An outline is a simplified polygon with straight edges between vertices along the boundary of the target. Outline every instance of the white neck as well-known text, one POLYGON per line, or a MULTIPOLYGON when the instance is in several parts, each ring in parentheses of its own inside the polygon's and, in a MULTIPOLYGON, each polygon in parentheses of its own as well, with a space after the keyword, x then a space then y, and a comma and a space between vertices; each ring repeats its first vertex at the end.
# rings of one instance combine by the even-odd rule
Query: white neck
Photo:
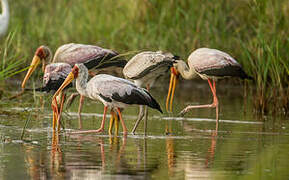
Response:
POLYGON ((188 67, 188 66, 184 61, 180 60, 180 62, 179 60, 176 66, 176 68, 181 75, 184 79, 193 79, 196 75, 197 77, 197 74, 193 67, 188 67))
POLYGON ((87 92, 86 90, 88 78, 88 71, 84 72, 82 71, 81 73, 80 71, 76 80, 76 88, 79 93, 80 94, 87 97, 87 92))
POLYGON ((2 16, 8 18, 9 18, 9 8, 7 0, 1 0, 2 10, 2 16))

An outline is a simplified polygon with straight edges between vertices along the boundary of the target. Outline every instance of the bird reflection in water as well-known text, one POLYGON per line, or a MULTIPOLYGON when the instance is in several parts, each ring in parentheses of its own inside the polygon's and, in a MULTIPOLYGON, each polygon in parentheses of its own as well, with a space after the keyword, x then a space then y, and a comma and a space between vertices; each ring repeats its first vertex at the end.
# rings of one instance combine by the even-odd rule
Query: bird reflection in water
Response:
MULTIPOLYGON (((217 129, 213 130, 209 130, 212 131, 211 134, 211 143, 208 149, 208 152, 206 157, 205 166, 207 168, 209 168, 211 164, 213 164, 214 159, 215 155, 215 153, 217 142, 218 134, 217 127, 218 129, 217 125, 215 128, 217 129)), ((183 126, 185 131, 197 131, 202 132, 205 130, 201 130, 197 129, 191 127, 194 125, 190 124, 189 124, 185 122, 184 121, 183 126)))
POLYGON ((173 135, 172 128, 172 121, 167 121, 165 131, 166 135, 167 133, 166 142, 166 149, 167 157, 168 173, 169 177, 173 177, 174 175, 175 166, 176 162, 176 159, 174 147, 174 140, 172 136, 173 135))
POLYGON ((58 177, 64 177, 65 175, 65 171, 61 170, 63 169, 61 168, 65 166, 63 158, 63 156, 60 145, 59 144, 59 133, 55 131, 53 131, 51 145, 51 154, 50 161, 51 159, 50 168, 51 174, 58 177))
POLYGON ((116 136, 110 136, 109 141, 110 146, 109 149, 110 158, 114 158, 109 162, 114 162, 114 168, 116 171, 120 169, 122 169, 123 165, 125 167, 129 166, 128 165, 125 159, 125 150, 127 142, 127 138, 125 135, 122 139, 122 143, 120 143, 120 137, 116 136), (114 159, 115 158, 117 159, 114 159))
POLYGON ((216 146, 217 142, 217 131, 216 131, 212 133, 211 138, 211 145, 209 149, 208 148, 208 152, 205 164, 208 169, 212 163, 213 164, 214 159, 215 155, 216 146))
POLYGON ((45 163, 45 157, 46 153, 42 151, 39 152, 34 150, 40 147, 35 147, 35 145, 33 145, 26 143, 28 144, 23 144, 23 146, 25 153, 25 161, 27 165, 28 170, 27 171, 30 177, 30 179, 41 179, 41 177, 46 177, 48 176, 48 172, 46 168, 47 167, 45 163))

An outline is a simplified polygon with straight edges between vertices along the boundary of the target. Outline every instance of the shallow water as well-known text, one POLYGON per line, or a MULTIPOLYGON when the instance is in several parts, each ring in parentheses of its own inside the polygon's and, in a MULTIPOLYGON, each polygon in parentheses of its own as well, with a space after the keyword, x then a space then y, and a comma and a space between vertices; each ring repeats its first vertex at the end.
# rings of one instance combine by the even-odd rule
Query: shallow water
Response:
MULTIPOLYGON (((13 107, 2 105, 1 109, 6 112, 0 115, 0 152, 0 179, 237 179, 288 179, 289 135, 289 121, 282 117, 272 117, 268 116, 259 120, 252 112, 252 96, 244 97, 244 92, 242 86, 226 86, 226 82, 217 86, 220 105, 220 115, 219 130, 217 136, 212 135, 215 129, 215 110, 204 109, 195 110, 189 113, 184 117, 178 117, 177 113, 188 104, 202 104, 211 102, 211 95, 207 83, 194 83, 193 86, 184 85, 177 90, 174 109, 175 114, 161 114, 153 110, 149 110, 148 135, 143 136, 143 123, 141 123, 136 135, 123 136, 120 130, 119 136, 109 136, 107 132, 109 116, 107 117, 106 130, 103 134, 71 135, 64 133, 73 130, 77 130, 79 126, 76 112, 78 103, 74 103, 64 115, 63 120, 66 130, 58 134, 51 131, 51 109, 48 103, 50 98, 47 94, 45 106, 41 109, 41 103, 38 97, 28 94, 17 100, 12 101, 13 107), (22 130, 27 119, 30 119, 22 141, 21 139, 22 130)), ((99 127, 103 108, 102 104, 93 102, 86 99, 83 116, 83 129, 95 129, 99 127)), ((130 107, 124 111, 124 117, 127 127, 131 130, 137 117, 138 107, 130 107)), ((167 89, 158 87, 151 90, 152 94, 157 98, 164 110, 164 103, 167 89)))

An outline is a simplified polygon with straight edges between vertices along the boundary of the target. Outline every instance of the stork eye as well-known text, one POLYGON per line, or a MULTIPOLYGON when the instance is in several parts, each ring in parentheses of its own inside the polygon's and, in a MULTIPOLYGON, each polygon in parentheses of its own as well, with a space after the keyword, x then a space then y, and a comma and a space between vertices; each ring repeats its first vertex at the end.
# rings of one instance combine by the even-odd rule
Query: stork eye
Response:
POLYGON ((72 72, 75 78, 77 78, 79 71, 79 69, 75 66, 72 70, 72 72))

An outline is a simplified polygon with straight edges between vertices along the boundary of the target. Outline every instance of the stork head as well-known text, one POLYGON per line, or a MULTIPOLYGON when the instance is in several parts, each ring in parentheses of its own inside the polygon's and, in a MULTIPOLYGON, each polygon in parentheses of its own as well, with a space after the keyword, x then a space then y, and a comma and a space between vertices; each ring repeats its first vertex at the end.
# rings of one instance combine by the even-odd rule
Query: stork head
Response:
POLYGON ((43 46, 42 44, 36 51, 32 61, 25 77, 22 83, 22 89, 24 89, 27 81, 31 75, 35 70, 38 65, 39 65, 40 61, 42 61, 42 69, 44 72, 45 68, 45 67, 48 61, 51 61, 52 57, 52 54, 50 50, 47 46, 43 46))
POLYGON ((82 68, 83 65, 85 69, 85 66, 82 64, 75 64, 71 71, 66 78, 62 84, 59 88, 55 93, 52 99, 56 98, 61 91, 67 86, 75 79, 78 78, 80 72, 81 74, 82 70, 83 66, 82 68))

